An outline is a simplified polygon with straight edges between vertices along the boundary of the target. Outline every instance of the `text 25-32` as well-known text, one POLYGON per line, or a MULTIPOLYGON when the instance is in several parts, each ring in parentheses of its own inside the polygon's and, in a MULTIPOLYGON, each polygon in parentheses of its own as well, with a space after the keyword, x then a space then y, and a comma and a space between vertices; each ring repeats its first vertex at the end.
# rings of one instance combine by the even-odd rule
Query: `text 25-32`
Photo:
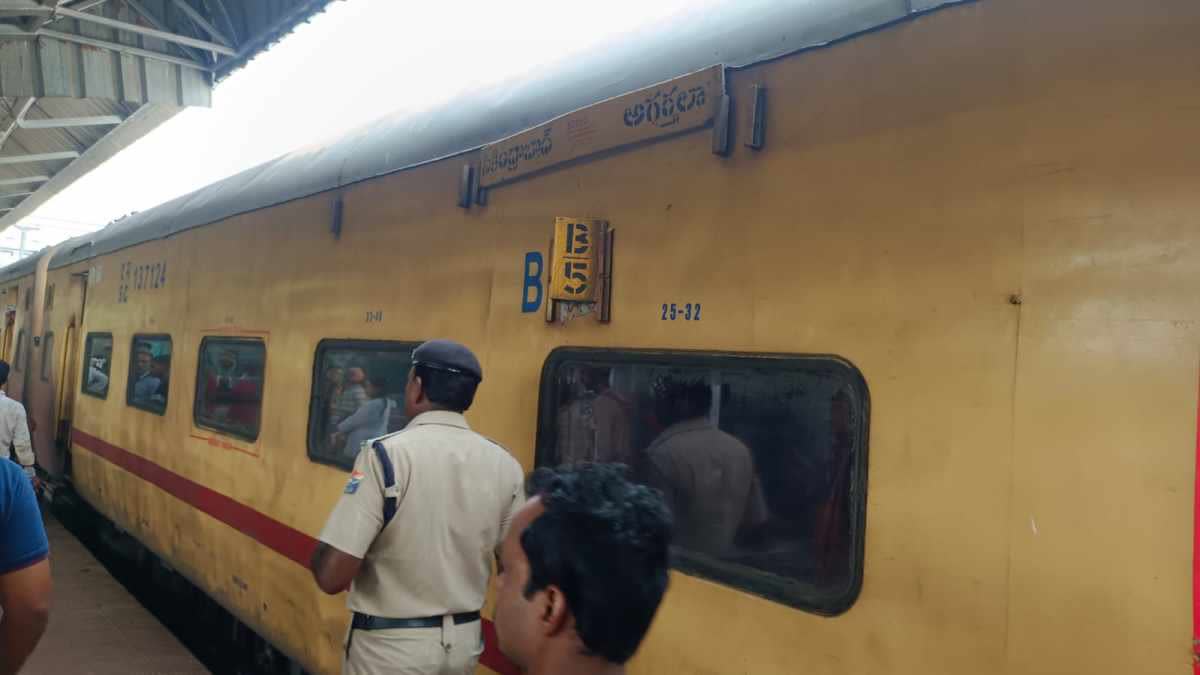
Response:
POLYGON ((685 303, 687 304, 663 303, 662 308, 661 321, 674 321, 678 320, 687 321, 697 321, 701 320, 701 312, 702 308, 700 303, 685 303))

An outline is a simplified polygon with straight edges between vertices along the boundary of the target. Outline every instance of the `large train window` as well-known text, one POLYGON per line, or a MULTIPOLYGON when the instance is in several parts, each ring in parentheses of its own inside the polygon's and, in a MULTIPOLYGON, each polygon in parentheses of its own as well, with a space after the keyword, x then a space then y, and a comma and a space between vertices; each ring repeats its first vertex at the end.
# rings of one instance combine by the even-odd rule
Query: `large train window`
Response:
POLYGON ((42 381, 47 382, 51 382, 52 372, 52 367, 54 355, 54 334, 51 330, 44 334, 40 376, 42 381))
POLYGON ((266 347, 262 339, 224 338, 204 337, 200 347, 194 414, 194 420, 197 426, 210 428, 252 442, 259 437, 265 370, 266 347))
POLYGON ((18 333, 16 350, 12 365, 13 371, 20 371, 24 370, 23 360, 28 350, 26 329, 22 328, 18 333))
POLYGON ((128 405, 161 415, 165 413, 168 401, 172 344, 170 335, 135 335, 132 343, 126 399, 128 405))
POLYGON ((324 340, 317 346, 309 420, 308 454, 312 460, 350 470, 364 441, 402 429, 408 421, 404 414, 404 391, 411 364, 411 352, 419 343, 405 342, 346 340, 324 340))
POLYGON ((107 397, 111 368, 113 339, 111 333, 90 333, 86 336, 84 370, 82 380, 82 393, 103 399, 107 397))
POLYGON ((683 571, 805 610, 832 616, 851 607, 861 587, 869 404, 865 382, 856 367, 838 357, 728 354, 562 348, 550 354, 542 374, 537 449, 538 466, 586 462, 617 462, 629 465, 632 478, 662 490, 676 517, 672 565, 683 571))

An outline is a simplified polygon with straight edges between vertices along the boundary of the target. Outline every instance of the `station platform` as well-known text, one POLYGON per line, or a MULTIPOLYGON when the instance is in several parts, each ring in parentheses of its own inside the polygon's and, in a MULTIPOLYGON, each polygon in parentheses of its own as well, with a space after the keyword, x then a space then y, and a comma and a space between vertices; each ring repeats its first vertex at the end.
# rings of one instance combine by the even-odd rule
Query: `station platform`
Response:
POLYGON ((140 674, 201 675, 209 672, 154 616, 134 599, 121 584, 111 577, 101 563, 52 516, 46 515, 46 527, 49 538, 54 591, 50 622, 46 634, 22 670, 22 675, 119 675, 140 674))

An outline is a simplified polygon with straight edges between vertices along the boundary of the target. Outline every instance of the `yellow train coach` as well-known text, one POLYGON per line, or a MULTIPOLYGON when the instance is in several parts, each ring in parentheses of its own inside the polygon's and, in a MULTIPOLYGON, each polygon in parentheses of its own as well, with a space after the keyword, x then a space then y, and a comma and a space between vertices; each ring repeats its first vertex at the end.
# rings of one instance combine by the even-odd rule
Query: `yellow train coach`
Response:
MULTIPOLYGON (((961 675, 1094 674, 1182 675, 1194 669, 1193 564, 1200 330, 1200 4, 1194 0, 742 1, 649 28, 595 52, 415 116, 384 120, 331 145, 298 151, 0 270, 6 315, 0 345, 14 366, 10 389, 35 419, 38 462, 54 485, 66 485, 306 671, 336 673, 348 614, 341 598, 321 595, 304 565, 366 429, 354 420, 361 405, 374 403, 376 431, 406 424, 398 400, 415 342, 450 336, 476 349, 486 373, 470 422, 512 450, 524 466, 579 460, 638 462, 686 413, 731 433, 752 452, 754 472, 700 496, 680 513, 670 591, 631 672, 961 675)), ((513 672, 490 642, 481 670, 513 672)))

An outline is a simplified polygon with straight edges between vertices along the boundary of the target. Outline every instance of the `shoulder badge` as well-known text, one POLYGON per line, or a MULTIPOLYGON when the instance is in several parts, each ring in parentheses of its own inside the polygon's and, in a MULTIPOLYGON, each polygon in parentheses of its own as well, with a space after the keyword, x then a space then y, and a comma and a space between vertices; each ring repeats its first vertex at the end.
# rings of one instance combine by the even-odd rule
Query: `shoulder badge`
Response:
POLYGON ((357 491, 362 480, 366 476, 360 471, 354 470, 344 490, 344 494, 355 494, 357 491))

